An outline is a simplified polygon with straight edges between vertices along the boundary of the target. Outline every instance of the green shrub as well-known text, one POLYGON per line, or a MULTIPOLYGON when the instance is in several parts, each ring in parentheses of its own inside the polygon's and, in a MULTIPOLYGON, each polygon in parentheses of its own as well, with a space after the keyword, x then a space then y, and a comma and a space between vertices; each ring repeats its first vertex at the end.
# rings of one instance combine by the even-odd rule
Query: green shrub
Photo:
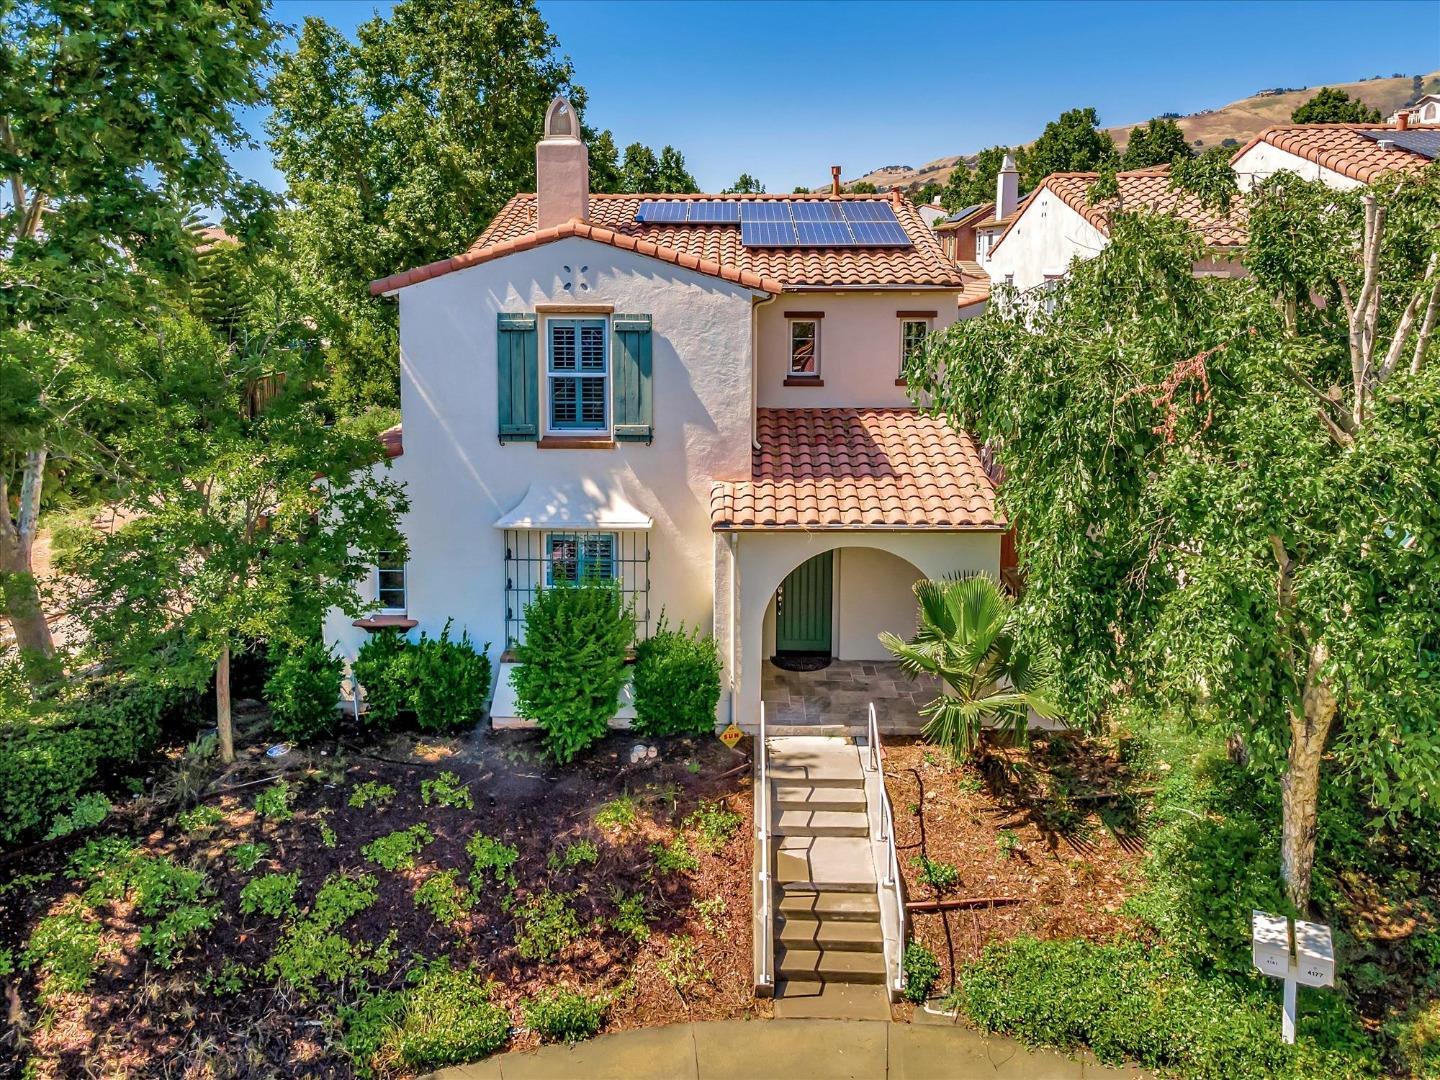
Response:
POLYGON ((362 848, 363 857, 390 871, 413 869, 416 864, 416 857, 423 848, 434 840, 433 834, 425 824, 420 823, 403 830, 399 830, 378 838, 362 848))
POLYGON ((923 854, 915 857, 912 861, 919 869, 919 879, 939 892, 944 892, 959 884, 960 876, 958 868, 952 864, 932 859, 923 854))
POLYGON ((624 832, 635 827, 638 823, 639 802, 635 797, 626 792, 597 808, 593 819, 596 826, 609 831, 624 832))
POLYGON ((177 824, 184 832, 192 834, 213 829, 224 820, 224 814, 218 807, 208 804, 202 804, 180 812, 177 816, 177 824))
POLYGON ((347 800, 349 806, 356 808, 363 808, 372 803, 381 804, 387 804, 393 800, 396 794, 396 789, 391 785, 379 783, 375 781, 366 781, 355 786, 347 800))
POLYGON ((217 904, 183 903, 164 913, 159 920, 143 929, 141 935, 141 943, 150 949, 155 962, 162 968, 168 969, 174 966, 176 955, 201 931, 211 929, 218 917, 219 909, 217 904))
POLYGON ((581 936, 581 928, 575 913, 569 904, 569 894, 545 891, 527 900, 522 906, 520 912, 521 928, 516 937, 517 950, 523 958, 544 963, 553 961, 581 936))
POLYGON ((492 1001, 490 985, 477 970, 454 971, 438 966, 428 969, 415 987, 406 992, 397 1020, 387 1034, 379 1056, 390 1059, 409 1070, 420 1071, 467 1063, 489 1056, 505 1044, 510 1030, 510 1015, 501 1005, 492 1001))
POLYGON ((612 887, 611 898, 616 907, 616 914, 610 918, 609 925, 617 931, 642 942, 648 940, 651 932, 648 922, 644 898, 641 893, 626 894, 617 888, 612 887))
POLYGON ((501 886, 507 891, 513 891, 517 884, 514 866, 518 858, 518 849, 477 831, 467 843, 466 850, 473 860, 473 867, 470 876, 471 887, 477 891, 483 890, 489 881, 501 886))
POLYGON ((278 822, 289 821, 294 815, 291 806, 293 799, 287 780, 279 780, 257 795, 254 802, 254 809, 257 816, 278 822))
POLYGON ((295 898, 300 876, 297 871, 286 874, 268 874, 250 881, 241 889, 240 904, 243 913, 251 914, 257 911, 275 918, 294 915, 297 910, 295 898))
POLYGON ((699 860, 690 849, 686 838, 682 835, 676 835, 668 845, 653 842, 648 849, 653 858, 656 873, 675 873, 695 871, 699 868, 699 860))
POLYGON ((1289 1047, 1280 1038, 1278 987, 1262 986, 1258 975, 1244 983, 1199 973, 1170 950, 1129 940, 1101 946, 1080 940, 1044 942, 1023 938, 986 947, 979 960, 960 971, 958 988, 949 1000, 984 1030, 1011 1034, 1032 1045, 1054 1046, 1067 1051, 1086 1046, 1103 1062, 1117 1064, 1130 1058, 1156 1071, 1172 1071, 1201 1080, 1240 1080, 1279 1077, 1337 1077, 1373 1074, 1376 1063, 1367 1059, 1359 1029, 1336 1020, 1336 1008, 1344 1008, 1334 995, 1304 995, 1297 1044, 1289 1047), (1306 1016, 1305 1007, 1322 1011, 1306 1016))
POLYGON ((270 708, 276 731, 283 738, 300 743, 335 733, 339 718, 339 703, 344 662, 323 640, 315 639, 296 649, 271 657, 275 662, 264 687, 264 698, 270 708))
POLYGON ((594 865, 598 862, 599 852, 595 844, 587 839, 567 844, 563 851, 557 850, 552 852, 547 861, 548 867, 553 871, 573 869, 582 865, 594 865))
POLYGON ((40 919, 22 954, 22 961, 28 967, 35 968, 42 978, 45 995, 60 992, 81 992, 88 986, 98 968, 102 942, 102 927, 79 901, 71 901, 59 910, 40 919))
POLYGON ((287 927, 266 966, 266 973, 295 987, 302 997, 314 997, 316 985, 323 981, 342 984, 385 973, 393 960, 396 934, 393 930, 376 946, 353 941, 338 931, 349 919, 373 906, 378 896, 375 876, 366 874, 355 877, 332 874, 322 885, 308 911, 287 927))
POLYGON ((451 623, 447 621, 439 638, 429 638, 423 631, 417 643, 389 630, 372 635, 360 649, 352 668, 354 676, 364 689, 366 708, 363 718, 366 723, 384 729, 405 717, 423 731, 455 731, 473 722, 488 693, 491 671, 487 645, 477 653, 467 632, 457 641, 450 638, 451 623))
POLYGON ((632 727, 644 737, 678 734, 713 734, 716 724, 716 711, 721 691, 721 661, 714 638, 700 635, 699 628, 687 633, 682 625, 679 629, 668 628, 663 612, 654 634, 636 644, 633 677, 635 720, 632 727))
POLYGON ((457 881, 457 871, 450 869, 431 874, 414 892, 414 902, 421 908, 430 912, 437 921, 453 926, 464 920, 472 904, 472 895, 468 889, 457 881))
POLYGON ((231 855, 241 872, 249 874, 264 859, 269 850, 269 846, 265 843, 247 842, 238 845, 231 850, 231 855))
POLYGON ((545 1041, 561 1041, 572 1044, 594 1036, 599 1030, 609 1003, 605 998, 588 996, 579 992, 563 988, 553 988, 542 992, 520 1004, 525 1023, 545 1041))
POLYGON ((473 796, 468 786, 461 782, 457 774, 449 771, 443 771, 437 778, 423 780, 421 784, 422 803, 426 806, 434 804, 460 809, 473 809, 474 805, 473 796))
POLYGON ((699 845, 702 850, 712 853, 719 851, 728 843, 743 822, 742 816, 726 807, 722 801, 708 801, 703 803, 685 819, 684 826, 698 833, 699 845))
POLYGON ((405 993, 401 991, 384 991, 362 996, 354 1006, 343 1006, 337 1011, 342 1030, 341 1043, 351 1061, 356 1075, 366 1080, 376 1075, 374 1063, 378 1053, 397 1025, 405 1004, 405 993))
POLYGON ((57 816, 43 839, 50 840, 70 835, 76 832, 88 829, 102 822, 109 814, 111 806, 108 798, 98 793, 90 793, 75 800, 68 812, 57 816))
POLYGON ((918 1004, 927 1000, 935 984, 942 976, 942 968, 935 954, 921 942, 913 940, 907 943, 903 957, 904 987, 904 994, 907 1000, 918 1004))
POLYGON ((1423 1080, 1432 1080, 1440 1076, 1440 998, 1420 1005, 1408 1016, 1396 1025, 1394 1031, 1397 1047, 1401 1058, 1412 1075, 1423 1080))
POLYGON ((700 958, 698 948, 690 935, 678 935, 671 939, 670 946, 665 955, 658 960, 656 966, 664 978, 678 991, 683 992, 700 982, 710 980, 710 974, 700 958))
POLYGON ((515 649, 519 665, 510 673, 520 715, 535 722, 544 732, 547 752, 557 761, 565 764, 604 736, 618 708, 619 694, 625 678, 626 652, 634 637, 633 616, 615 585, 595 582, 577 585, 562 582, 539 591, 525 609, 525 640, 515 649))
POLYGON ((722 917, 726 914, 728 907, 724 897, 720 893, 708 898, 692 900, 691 907, 699 917, 706 931, 712 934, 722 933, 723 929, 722 917))

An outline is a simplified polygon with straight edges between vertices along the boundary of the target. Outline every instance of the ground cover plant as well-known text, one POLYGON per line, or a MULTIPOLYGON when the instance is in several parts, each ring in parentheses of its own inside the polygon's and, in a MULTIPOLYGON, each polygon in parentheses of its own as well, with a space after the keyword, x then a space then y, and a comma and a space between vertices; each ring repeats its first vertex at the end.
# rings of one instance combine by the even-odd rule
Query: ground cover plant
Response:
MULTIPOLYGON (((751 995, 748 773, 717 779, 744 760, 715 740, 664 744, 659 760, 627 767, 628 739, 607 737, 584 764, 532 772, 537 736, 517 733, 488 739, 482 748, 434 739, 424 753, 448 746, 450 755, 404 764, 294 749, 285 759, 285 783, 239 787, 187 809, 123 803, 91 833, 64 837, 8 868, 23 888, 0 888, 0 980, 16 987, 24 1042, 0 1044, 0 1073, 28 1069, 39 1080, 68 1077, 84 1069, 142 1072, 162 1060, 172 1069, 205 1070, 209 1062, 246 1060, 261 1074, 405 1076, 491 1052, 649 1024, 748 1015, 764 1008, 751 995), (667 851, 677 844, 689 855, 682 869, 657 874, 651 845, 667 851), (617 806, 622 829, 596 824, 617 806), (460 790, 491 795, 465 807, 460 790), (334 832, 333 848, 318 843, 322 827, 334 832), (366 806, 349 805, 362 789, 366 806)), ((275 765, 244 749, 225 787, 261 779, 275 765)))

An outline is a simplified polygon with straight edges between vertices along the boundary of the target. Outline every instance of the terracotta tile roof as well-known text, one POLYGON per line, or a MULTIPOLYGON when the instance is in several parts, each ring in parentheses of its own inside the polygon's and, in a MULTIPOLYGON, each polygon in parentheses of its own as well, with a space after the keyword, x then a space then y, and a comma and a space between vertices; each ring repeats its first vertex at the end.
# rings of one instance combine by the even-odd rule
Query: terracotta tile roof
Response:
POLYGON ((370 293, 377 296, 419 282, 568 237, 580 237, 652 257, 699 272, 715 276, 755 289, 777 294, 782 291, 782 285, 774 279, 749 270, 722 264, 693 252, 678 250, 650 239, 625 234, 576 220, 546 230, 526 233, 485 246, 478 243, 461 255, 408 270, 370 283, 370 293))
POLYGON ((404 456, 402 424, 397 424, 379 433, 378 438, 382 445, 384 455, 388 458, 404 456))
MULTIPOLYGON (((782 283, 785 288, 872 285, 904 285, 961 289, 966 284, 913 203, 883 195, 842 195, 845 200, 889 201, 912 243, 910 247, 876 248, 745 248, 741 243, 738 225, 698 225, 635 222, 635 215, 641 202, 652 199, 720 198, 744 200, 834 198, 830 195, 711 195, 689 196, 659 195, 590 195, 590 223, 624 236, 638 238, 782 283)), ((535 226, 535 195, 521 193, 510 200, 470 249, 471 253, 533 233, 535 226)))
POLYGON ((1169 165, 1115 174, 1119 195, 1092 205, 1089 200, 1090 189, 1100 175, 1093 172, 1051 174, 1021 204, 1004 233, 991 250, 997 250, 1010 234, 1015 223, 1041 191, 1047 188, 1104 235, 1109 235, 1109 217, 1118 209, 1171 214, 1186 221, 1199 232, 1208 247, 1231 248, 1243 245, 1247 240, 1245 208, 1239 200, 1233 203, 1228 216, 1202 205, 1200 200, 1189 192, 1171 187, 1169 165))
POLYGON ((989 299, 991 288, 991 282, 989 276, 977 262, 965 260, 956 260, 956 264, 961 270, 967 283, 958 298, 957 307, 964 308, 989 299))
POLYGON ((1361 133, 1367 131, 1399 131, 1394 124, 1313 124, 1277 126, 1263 131, 1232 156, 1232 164, 1262 141, 1367 185, 1389 172, 1420 172, 1430 161, 1419 154, 1394 146, 1385 149, 1374 139, 1361 133))
POLYGON ((966 227, 974 227, 979 224, 983 224, 983 219, 992 218, 994 213, 994 201, 986 203, 979 204, 969 209, 968 213, 963 211, 936 223, 933 227, 936 231, 949 231, 966 227))
POLYGON ((995 506, 995 492, 972 437, 951 428, 944 420, 909 409, 763 409, 758 409, 758 439, 761 449, 752 452, 752 475, 748 481, 715 483, 711 490, 712 528, 717 530, 870 528, 885 529, 999 529, 1006 523, 995 506))

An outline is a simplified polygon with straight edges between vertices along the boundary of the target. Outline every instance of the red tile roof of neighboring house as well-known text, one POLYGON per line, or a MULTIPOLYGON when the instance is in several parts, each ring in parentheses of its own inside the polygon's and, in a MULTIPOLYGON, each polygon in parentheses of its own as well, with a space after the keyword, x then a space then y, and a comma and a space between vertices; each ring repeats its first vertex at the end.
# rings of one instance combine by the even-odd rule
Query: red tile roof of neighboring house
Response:
POLYGON ((927 529, 1000 529, 1006 525, 995 504, 995 492, 972 437, 951 427, 942 419, 911 409, 762 409, 757 410, 759 450, 752 451, 752 476, 748 481, 714 483, 711 497, 712 529, 828 529, 832 528, 927 529))
POLYGON ((397 424, 379 433, 379 437, 386 458, 394 458, 404 455, 402 424, 397 424))
POLYGON ((1308 124, 1276 126, 1261 132, 1232 156, 1232 164, 1260 143, 1264 142, 1357 181, 1367 184, 1390 172, 1419 172, 1431 163, 1424 156, 1397 146, 1381 147, 1375 139, 1361 133, 1368 131, 1400 131, 1394 124, 1308 124))
POLYGON ((978 204, 970 213, 961 217, 939 221, 931 227, 937 231, 950 231, 967 227, 975 227, 984 223, 981 219, 993 218, 995 206, 993 202, 978 204))
POLYGON ((958 297, 957 306, 963 308, 988 300, 990 295, 991 283, 989 276, 977 262, 966 260, 956 260, 956 265, 961 269, 966 281, 966 285, 958 297))
MULTIPOLYGON (((742 245, 738 225, 697 225, 637 222, 634 217, 642 201, 711 198, 751 200, 777 199, 830 199, 832 195, 591 195, 589 223, 571 222, 558 228, 642 252, 772 292, 782 288, 892 286, 962 289, 968 284, 946 255, 915 204, 883 195, 842 195, 844 200, 875 200, 889 202, 911 241, 911 246, 886 248, 840 247, 748 248, 742 245)), ((376 295, 558 237, 553 229, 537 233, 535 195, 523 193, 512 198, 465 254, 371 283, 371 292, 376 295)))
POLYGON ((1017 222, 1041 191, 1048 189, 1104 235, 1108 235, 1110 216, 1120 210, 1171 214, 1189 223, 1210 247, 1231 248, 1243 245, 1247 239, 1245 207, 1238 198, 1232 205, 1228 216, 1204 206, 1195 194, 1171 186, 1168 164, 1145 169, 1117 173, 1115 179, 1120 194, 1091 205, 1090 190, 1099 177, 1095 172, 1050 174, 1025 200, 1010 220, 1010 225, 992 248, 992 253, 1008 238, 1017 222))

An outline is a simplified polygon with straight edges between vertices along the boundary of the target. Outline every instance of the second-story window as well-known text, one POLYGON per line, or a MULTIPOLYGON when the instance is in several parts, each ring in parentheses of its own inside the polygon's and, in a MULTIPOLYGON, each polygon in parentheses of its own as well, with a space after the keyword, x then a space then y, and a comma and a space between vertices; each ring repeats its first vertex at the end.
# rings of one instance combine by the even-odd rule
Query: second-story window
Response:
POLYGON ((916 356, 923 350, 926 337, 930 330, 930 320, 921 318, 902 318, 901 323, 900 369, 903 374, 912 357, 916 356))
POLYGON ((790 324, 790 355, 788 373, 791 377, 805 378, 819 376, 819 321, 812 319, 791 319, 790 324))
POLYGON ((404 612, 407 606, 406 587, 406 563, 393 551, 381 551, 376 567, 376 598, 382 610, 390 612, 404 612))
POLYGON ((608 429, 609 371, 607 348, 607 322, 603 319, 548 319, 547 376, 550 429, 563 432, 580 431, 603 431, 608 429))

